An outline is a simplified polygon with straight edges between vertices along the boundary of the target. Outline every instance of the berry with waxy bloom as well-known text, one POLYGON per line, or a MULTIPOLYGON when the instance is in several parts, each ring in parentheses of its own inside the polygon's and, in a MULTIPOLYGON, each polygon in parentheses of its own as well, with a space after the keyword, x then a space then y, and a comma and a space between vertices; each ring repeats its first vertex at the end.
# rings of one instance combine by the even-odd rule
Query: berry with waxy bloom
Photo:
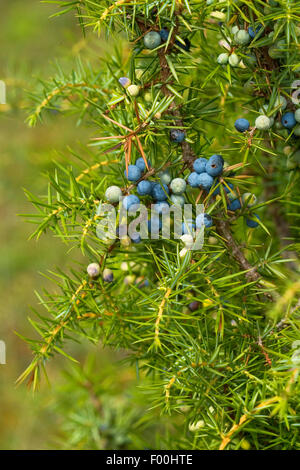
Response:
POLYGON ((161 43, 161 36, 158 32, 154 31, 149 31, 144 37, 144 44, 147 49, 152 49, 150 50, 157 48, 161 43))
POLYGON ((97 263, 90 263, 87 268, 87 272, 90 278, 95 279, 99 276, 100 272, 100 265, 97 263))
POLYGON ((224 161, 221 155, 214 154, 216 155, 211 156, 208 161, 206 165, 206 173, 209 175, 214 177, 219 175, 222 173, 223 169, 224 161))
POLYGON ((107 268, 106 267, 103 271, 103 272, 102 276, 104 281, 107 282, 112 282, 113 280, 113 273, 111 269, 107 268))
POLYGON ((105 193, 105 197, 108 201, 112 203, 118 203, 122 195, 122 189, 117 186, 111 186, 109 187, 108 187, 105 193))
POLYGON ((199 174, 206 172, 206 169, 207 159, 203 157, 199 157, 201 158, 197 158, 193 163, 193 167, 194 171, 198 173, 199 174))
POLYGON ((182 194, 186 189, 186 182, 184 179, 180 178, 176 178, 171 181, 170 187, 174 195, 175 194, 182 194))
POLYGON ((132 181, 134 182, 140 179, 142 175, 142 171, 141 170, 138 166, 134 165, 128 165, 128 174, 126 168, 124 172, 126 178, 130 181, 132 181))

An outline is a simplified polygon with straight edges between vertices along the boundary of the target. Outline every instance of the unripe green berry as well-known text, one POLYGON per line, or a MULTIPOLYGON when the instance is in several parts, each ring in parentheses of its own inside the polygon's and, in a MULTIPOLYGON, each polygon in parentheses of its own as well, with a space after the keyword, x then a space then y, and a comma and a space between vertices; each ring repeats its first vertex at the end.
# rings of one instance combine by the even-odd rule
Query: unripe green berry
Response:
POLYGON ((228 60, 229 64, 233 67, 237 67, 239 63, 240 60, 238 56, 234 53, 230 55, 228 60))
POLYGON ((184 206, 185 202, 185 198, 182 195, 172 194, 170 198, 174 205, 184 206))
POLYGON ((235 35, 235 41, 240 45, 246 45, 250 42, 251 38, 247 31, 243 29, 240 29, 235 35))
POLYGON ((117 186, 111 186, 109 187, 108 187, 105 193, 105 197, 108 201, 112 203, 118 203, 122 195, 122 190, 117 186))
POLYGON ((130 85, 127 89, 128 94, 133 97, 135 97, 139 95, 140 87, 137 85, 131 84, 133 85, 130 85))
POLYGON ((231 32, 233 35, 237 34, 238 30, 239 32, 239 27, 236 25, 231 28, 231 32))
POLYGON ((281 95, 279 95, 276 99, 274 105, 277 109, 278 105, 282 111, 283 110, 287 107, 287 101, 285 97, 281 95))
POLYGON ((298 124, 294 127, 293 132, 293 134, 297 136, 300 136, 300 124, 298 124))
POLYGON ((159 33, 155 31, 149 31, 144 37, 144 44, 147 49, 152 49, 150 50, 157 48, 161 43, 161 37, 159 33))
POLYGON ((171 177, 170 173, 167 171, 161 171, 163 172, 159 172, 158 175, 160 179, 161 183, 166 184, 170 184, 172 178, 171 177))
POLYGON ((255 123, 255 127, 259 130, 266 130, 270 128, 271 126, 271 119, 264 115, 262 115, 257 117, 255 123))
POLYGON ((229 54, 227 53, 222 53, 218 56, 217 61, 217 63, 221 65, 224 65, 228 63, 229 54))
POLYGON ((295 116, 295 120, 299 123, 300 123, 300 108, 296 110, 294 116, 295 116))
POLYGON ((146 92, 144 95, 144 98, 146 102, 152 102, 152 94, 150 92, 146 92))

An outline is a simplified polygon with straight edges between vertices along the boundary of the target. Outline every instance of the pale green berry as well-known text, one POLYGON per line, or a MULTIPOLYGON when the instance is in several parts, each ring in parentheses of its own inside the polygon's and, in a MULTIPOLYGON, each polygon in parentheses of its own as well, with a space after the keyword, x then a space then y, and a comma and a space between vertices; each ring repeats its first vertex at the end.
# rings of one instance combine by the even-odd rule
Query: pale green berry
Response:
POLYGON ((136 69, 135 71, 135 75, 138 80, 140 80, 144 72, 142 69, 136 69))
POLYGON ((229 56, 229 54, 227 53, 222 53, 218 56, 217 60, 218 64, 223 65, 227 64, 229 56))
POLYGON ((182 207, 184 206, 185 202, 185 198, 181 195, 172 194, 170 198, 174 205, 178 205, 182 207))
POLYGON ((172 178, 169 172, 167 171, 161 171, 163 172, 159 172, 158 175, 160 179, 160 180, 163 184, 167 184, 168 185, 170 183, 172 178))
POLYGON ((235 35, 235 41, 240 45, 246 45, 250 42, 251 38, 247 31, 243 29, 240 29, 235 35))
POLYGON ((122 190, 117 186, 111 186, 109 187, 108 187, 105 193, 105 197, 108 201, 112 203, 118 203, 122 195, 122 190))
POLYGON ((292 153, 292 149, 293 150, 291 146, 285 146, 283 149, 283 151, 284 155, 288 156, 292 153))
POLYGON ((276 120, 275 127, 277 130, 283 129, 283 125, 282 125, 281 121, 277 121, 276 120))
POLYGON ((135 97, 139 95, 140 87, 137 85, 131 84, 133 85, 130 85, 127 89, 128 94, 133 97, 135 97))
POLYGON ((299 124, 295 126, 293 130, 293 134, 297 136, 300 136, 300 124, 299 124))
POLYGON ((248 80, 244 85, 244 87, 243 87, 245 91, 249 94, 253 94, 255 90, 255 82, 251 80, 248 80))
POLYGON ((222 12, 218 11, 213 11, 212 13, 211 11, 211 16, 219 21, 224 22, 226 19, 226 14, 222 12))
POLYGON ((271 119, 264 115, 262 115, 257 117, 255 123, 255 127, 260 130, 266 130, 270 128, 271 126, 271 119))
POLYGON ((281 95, 279 95, 276 99, 274 105, 277 109, 278 105, 282 111, 283 110, 287 107, 287 101, 285 97, 281 95))
POLYGON ((144 97, 145 101, 150 102, 152 102, 152 94, 150 92, 146 92, 144 95, 144 97))
POLYGON ((295 120, 300 123, 300 108, 296 110, 294 116, 295 116, 295 120))
POLYGON ((233 67, 237 67, 239 63, 240 60, 238 56, 234 53, 230 55, 228 60, 229 64, 233 67))
POLYGON ((182 194, 186 189, 186 182, 184 179, 180 178, 176 178, 174 179, 173 179, 170 185, 171 191, 172 189, 173 194, 182 194))
POLYGON ((242 198, 243 204, 247 204, 247 207, 251 207, 255 205, 257 202, 257 196, 256 198, 255 194, 247 192, 242 195, 242 198))
POLYGON ((152 49, 150 50, 157 48, 161 43, 161 38, 159 33, 155 31, 149 31, 144 37, 144 44, 147 49, 152 49))
POLYGON ((235 27, 234 25, 231 29, 231 33, 234 35, 239 31, 239 27, 235 25, 235 27))
POLYGON ((135 280, 135 276, 133 275, 128 275, 124 278, 124 282, 126 285, 130 285, 133 284, 135 280))

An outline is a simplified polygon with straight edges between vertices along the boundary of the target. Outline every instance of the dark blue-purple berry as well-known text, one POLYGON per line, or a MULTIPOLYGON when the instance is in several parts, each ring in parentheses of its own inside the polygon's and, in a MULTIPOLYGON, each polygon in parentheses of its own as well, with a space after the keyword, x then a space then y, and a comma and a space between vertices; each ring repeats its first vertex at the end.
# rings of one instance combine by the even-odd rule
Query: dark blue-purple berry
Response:
POLYGON ((132 181, 134 182, 140 179, 142 175, 142 171, 141 170, 138 166, 134 165, 129 165, 128 168, 128 175, 126 169, 125 169, 124 173, 126 178, 130 181, 132 181))
POLYGON ((178 143, 182 143, 185 139, 185 132, 179 129, 172 129, 170 132, 170 138, 173 142, 178 143))
POLYGON ((146 195, 150 195, 152 191, 152 186, 151 182, 146 180, 143 180, 139 182, 137 186, 137 190, 138 194, 142 196, 146 195))
POLYGON ((238 132, 242 132, 242 133, 248 130, 250 126, 250 124, 248 120, 243 118, 240 118, 236 120, 234 124, 235 127, 238 132))
POLYGON ((223 170, 224 161, 221 155, 220 155, 214 154, 216 155, 211 156, 208 161, 206 165, 206 173, 213 177, 217 176, 221 174, 223 170))
POLYGON ((297 123, 297 122, 295 118, 295 114, 292 112, 286 112, 282 117, 282 124, 285 128, 290 129, 294 127, 297 123))
POLYGON ((197 159, 193 162, 193 167, 196 173, 197 172, 199 174, 206 172, 206 166, 207 162, 208 162, 206 158, 201 157, 197 159))

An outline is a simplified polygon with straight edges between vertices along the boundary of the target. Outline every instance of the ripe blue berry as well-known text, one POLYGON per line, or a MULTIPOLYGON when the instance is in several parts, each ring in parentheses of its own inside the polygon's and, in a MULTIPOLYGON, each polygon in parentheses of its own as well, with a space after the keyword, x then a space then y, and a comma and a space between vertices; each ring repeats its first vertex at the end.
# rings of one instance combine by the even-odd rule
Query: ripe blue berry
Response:
POLYGON ((188 180, 188 184, 192 187, 199 187, 199 174, 196 172, 192 172, 188 177, 187 182, 188 180))
POLYGON ((253 39, 258 33, 262 27, 262 26, 260 23, 255 29, 255 31, 251 25, 248 29, 248 32, 249 36, 253 39))
POLYGON ((199 186, 203 188, 204 190, 209 191, 211 187, 213 184, 213 177, 211 176, 207 173, 201 173, 199 176, 199 186))
POLYGON ((153 205, 153 210, 158 214, 167 214, 169 212, 170 208, 168 203, 163 201, 162 201, 153 205))
POLYGON ((182 143, 185 139, 185 132, 179 129, 172 129, 170 132, 170 138, 173 142, 178 143, 182 143))
POLYGON ((239 200, 240 199, 236 199, 232 201, 228 204, 228 209, 231 211, 235 211, 241 208, 241 204, 239 200))
MULTIPOLYGON (((231 191, 229 190, 233 190, 234 187, 232 183, 230 183, 226 182, 226 185, 222 184, 223 188, 226 193, 230 193, 231 191)), ((214 196, 219 195, 220 193, 220 185, 214 190, 213 195, 214 196)))
POLYGON ((257 214, 253 214, 253 218, 247 218, 246 221, 247 226, 251 228, 255 228, 260 224, 255 220, 260 220, 259 216, 257 214))
POLYGON ((184 222, 182 224, 182 233, 185 234, 192 234, 194 229, 195 229, 195 223, 193 221, 189 220, 190 221, 184 222))
POLYGON ((140 243, 141 241, 141 237, 139 233, 135 232, 134 233, 130 235, 131 241, 134 243, 140 243))
POLYGON ((103 278, 104 282, 112 282, 113 280, 113 273, 111 269, 107 268, 106 267, 103 271, 103 278))
POLYGON ((248 130, 250 126, 250 124, 248 120, 243 118, 240 118, 235 121, 234 125, 237 131, 242 132, 244 132, 248 130))
POLYGON ((202 227, 203 225, 207 228, 209 228, 213 225, 213 221, 210 215, 209 215, 205 213, 201 213, 203 214, 199 214, 196 218, 196 226, 198 229, 202 227))
POLYGON ((206 173, 209 175, 214 177, 217 176, 221 174, 223 170, 224 161, 221 155, 218 155, 214 154, 216 155, 211 156, 208 161, 206 165, 206 173))
POLYGON ((88 275, 93 279, 97 278, 99 276, 100 272, 100 265, 97 263, 92 263, 88 265, 87 270, 88 275))
POLYGON ((146 195, 150 195, 152 191, 152 185, 150 181, 143 180, 139 182, 137 186, 137 190, 138 194, 142 196, 146 195))
POLYGON ((195 311, 199 308, 200 304, 200 302, 198 301, 195 301, 191 302, 188 306, 189 310, 193 312, 195 311))
POLYGON ((126 88, 131 85, 131 80, 129 78, 125 77, 121 77, 120 79, 119 77, 119 83, 125 88, 126 88))
POLYGON ((140 168, 135 165, 129 165, 128 168, 128 175, 126 169, 125 169, 124 173, 126 178, 130 181, 132 181, 134 182, 141 178, 142 174, 140 168))
MULTIPOLYGON (((141 157, 136 160, 135 164, 143 173, 146 169, 146 165, 144 159, 141 157)), ((149 160, 148 162, 148 167, 149 165, 149 160)))
POLYGON ((139 200, 138 196, 130 194, 130 195, 124 197, 123 201, 123 205, 124 209, 128 211, 132 206, 133 209, 133 206, 137 206, 140 204, 140 200, 139 200))
POLYGON ((112 203, 118 203, 122 195, 122 190, 117 186, 111 186, 109 187, 108 187, 105 193, 105 197, 108 201, 112 203))
POLYGON ((167 185, 163 184, 163 185, 158 184, 160 183, 154 183, 154 184, 152 187, 152 191, 151 193, 153 198, 158 201, 163 201, 167 199, 169 193, 169 189, 167 185))
POLYGON ((148 222, 148 231, 152 233, 158 233, 159 231, 162 227, 162 222, 159 216, 152 216, 148 222))
POLYGON ((176 178, 174 179, 173 179, 170 185, 171 191, 172 189, 173 194, 182 194, 186 189, 186 183, 184 179, 180 178, 176 178))
POLYGON ((159 33, 155 31, 149 31, 144 37, 144 44, 147 49, 152 49, 150 50, 157 48, 161 43, 161 37, 159 33))
POLYGON ((282 124, 285 128, 289 129, 293 128, 296 124, 297 123, 295 118, 295 114, 292 112, 286 112, 282 117, 282 124))
POLYGON ((206 158, 201 157, 197 159, 193 162, 193 167, 196 173, 197 172, 199 174, 206 172, 206 168, 207 160, 206 158))
POLYGON ((185 38, 184 40, 183 38, 184 44, 180 41, 178 40, 175 41, 175 44, 184 50, 188 52, 190 49, 191 43, 189 39, 188 38, 185 38))
POLYGON ((161 29, 159 33, 162 41, 165 42, 168 40, 169 32, 167 28, 162 28, 164 29, 161 29))

